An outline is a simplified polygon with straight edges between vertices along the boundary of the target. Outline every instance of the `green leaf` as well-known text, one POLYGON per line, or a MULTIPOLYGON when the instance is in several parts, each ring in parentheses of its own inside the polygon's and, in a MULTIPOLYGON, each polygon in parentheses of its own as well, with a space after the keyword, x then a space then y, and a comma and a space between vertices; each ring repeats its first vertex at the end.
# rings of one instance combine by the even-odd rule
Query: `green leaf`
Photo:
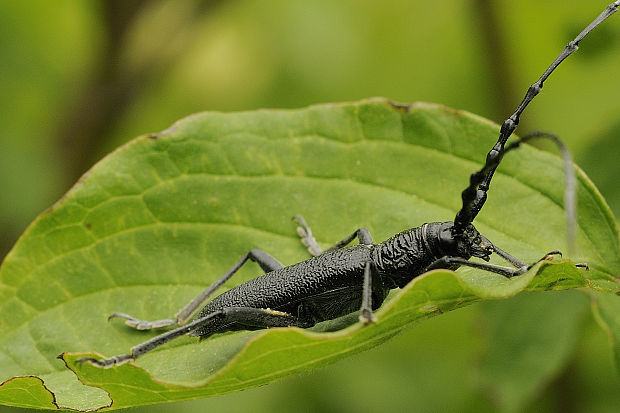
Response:
MULTIPOLYGON (((578 172, 578 255, 570 259, 588 262, 592 270, 585 272, 564 259, 538 265, 526 274, 509 281, 495 274, 467 269, 430 272, 392 294, 377 313, 378 323, 362 328, 356 314, 306 330, 291 328, 222 334, 199 343, 185 336, 138 359, 136 363, 105 370, 74 362, 92 351, 109 356, 122 353, 157 333, 135 331, 105 318, 117 310, 145 319, 167 318, 222 274, 251 247, 266 250, 288 265, 308 257, 296 234, 292 215, 303 214, 321 245, 329 245, 361 226, 367 227, 377 241, 424 222, 452 220, 460 205, 460 193, 496 139, 498 126, 472 115, 431 104, 396 105, 382 98, 354 103, 324 105, 289 111, 268 110, 234 114, 206 113, 190 116, 159 135, 139 137, 99 162, 66 196, 32 224, 3 263, 0 272, 0 381, 19 376, 37 376, 43 381, 37 392, 51 391, 57 405, 78 410, 125 407, 215 395, 264 384, 284 376, 325 365, 381 343, 413 323, 480 300, 510 297, 521 291, 586 287, 617 292, 619 287, 613 276, 620 267, 618 230, 610 210, 584 173, 578 172)), ((475 223, 478 229, 497 245, 530 263, 549 251, 565 247, 562 164, 555 156, 526 147, 507 156, 497 173, 487 204, 475 223)), ((226 284, 227 289, 259 274, 258 268, 247 265, 226 284)), ((4 386, 0 386, 0 403, 22 405, 4 386)), ((23 406, 51 408, 48 400, 40 398, 23 406)))
POLYGON ((480 313, 484 330, 487 334, 487 348, 484 350, 480 364, 480 382, 485 392, 503 412, 523 411, 527 404, 545 388, 544 384, 550 382, 563 368, 575 349, 588 308, 587 295, 574 291, 559 291, 545 294, 524 293, 505 301, 485 302, 480 313))
POLYGON ((595 291, 593 294, 593 299, 592 303, 594 308, 594 313, 598 322, 605 331, 609 334, 610 342, 612 346, 614 359, 617 367, 620 371, 620 297, 595 291))
POLYGON ((55 402, 53 395, 50 391, 46 389, 41 379, 37 377, 15 377, 0 384, 0 397, 5 404, 23 407, 56 409, 58 407, 55 402))

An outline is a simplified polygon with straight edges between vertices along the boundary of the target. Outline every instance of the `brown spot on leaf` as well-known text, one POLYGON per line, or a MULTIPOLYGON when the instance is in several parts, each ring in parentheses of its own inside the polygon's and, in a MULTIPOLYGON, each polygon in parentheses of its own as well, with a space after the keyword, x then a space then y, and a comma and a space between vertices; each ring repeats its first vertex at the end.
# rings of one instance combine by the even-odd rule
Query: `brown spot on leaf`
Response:
POLYGON ((388 101, 388 102, 392 108, 403 113, 407 113, 410 111, 411 105, 412 104, 406 104, 393 101, 388 101))

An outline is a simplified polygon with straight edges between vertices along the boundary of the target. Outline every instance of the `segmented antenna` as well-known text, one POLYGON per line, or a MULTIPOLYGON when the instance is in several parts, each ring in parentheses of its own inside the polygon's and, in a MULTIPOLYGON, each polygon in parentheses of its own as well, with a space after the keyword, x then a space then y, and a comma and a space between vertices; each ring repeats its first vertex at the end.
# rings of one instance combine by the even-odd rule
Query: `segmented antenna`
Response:
POLYGON ((481 169, 470 176, 470 184, 462 193, 461 197, 463 202, 461 210, 456 214, 454 227, 457 232, 463 232, 466 227, 471 224, 485 203, 489 187, 494 173, 506 151, 504 147, 506 142, 518 125, 521 114, 527 106, 541 90, 544 82, 559 65, 565 59, 578 49, 579 42, 595 28, 620 8, 620 0, 612 3, 580 33, 570 42, 536 82, 530 86, 525 96, 514 113, 507 119, 502 124, 498 141, 487 155, 485 164, 481 169))

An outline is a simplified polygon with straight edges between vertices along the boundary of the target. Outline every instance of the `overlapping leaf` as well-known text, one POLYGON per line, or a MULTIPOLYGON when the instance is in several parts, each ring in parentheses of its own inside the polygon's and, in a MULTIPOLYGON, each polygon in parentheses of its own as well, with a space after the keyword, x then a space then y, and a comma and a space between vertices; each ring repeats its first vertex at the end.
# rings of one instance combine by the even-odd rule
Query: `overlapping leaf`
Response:
MULTIPOLYGON (((480 271, 432 272, 394 294, 378 313, 378 323, 365 329, 354 323, 356 316, 321 324, 312 331, 289 329, 224 334, 200 343, 186 336, 141 358, 136 363, 105 370, 74 362, 87 351, 109 356, 122 353, 153 334, 130 330, 119 323, 106 323, 106 315, 118 310, 148 319, 169 317, 251 248, 259 247, 289 265, 307 256, 296 236, 292 215, 304 214, 321 244, 328 245, 364 225, 378 242, 401 230, 427 222, 451 220, 460 206, 460 192, 495 140, 498 126, 468 114, 429 104, 403 106, 379 99, 355 103, 326 105, 291 111, 261 111, 232 114, 204 113, 184 119, 162 134, 138 138, 102 160, 60 201, 31 225, 0 269, 0 381, 1 403, 42 408, 61 406, 80 410, 123 407, 208 396, 260 385, 292 373, 318 367, 383 342, 412 323, 479 300, 509 297, 524 289, 538 290, 590 287, 603 291, 616 291, 620 260, 617 224, 601 197, 583 173, 578 173, 578 255, 570 259, 589 262, 592 271, 585 273, 567 262, 544 265, 513 281, 480 271)), ((556 157, 527 147, 510 154, 501 166, 484 210, 476 221, 477 228, 498 245, 525 260, 532 262, 551 250, 565 247, 562 164, 556 157)), ((258 269, 248 265, 226 285, 230 287, 257 275, 258 269)))

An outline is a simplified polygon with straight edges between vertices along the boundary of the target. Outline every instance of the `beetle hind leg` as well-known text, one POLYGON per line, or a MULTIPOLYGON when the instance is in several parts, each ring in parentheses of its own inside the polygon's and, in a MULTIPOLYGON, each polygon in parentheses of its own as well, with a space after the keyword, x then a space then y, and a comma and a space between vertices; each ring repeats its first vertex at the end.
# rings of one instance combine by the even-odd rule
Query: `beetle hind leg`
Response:
POLYGON ((279 261, 267 253, 257 249, 253 249, 247 253, 225 274, 208 287, 180 310, 171 318, 152 321, 145 321, 124 313, 116 312, 110 315, 107 319, 120 318, 125 319, 125 324, 130 327, 140 330, 145 330, 156 329, 185 324, 207 301, 213 294, 218 289, 229 279, 248 261, 255 261, 266 273, 284 267, 279 261))
POLYGON ((202 340, 218 332, 228 331, 226 327, 235 324, 258 328, 283 327, 293 326, 303 328, 307 328, 314 325, 313 321, 301 319, 288 313, 267 308, 237 307, 226 307, 206 315, 187 324, 161 334, 133 347, 130 354, 118 355, 106 359, 84 358, 78 360, 79 363, 87 362, 98 367, 107 368, 123 364, 136 359, 146 353, 169 342, 174 339, 187 334, 198 335, 202 340))

